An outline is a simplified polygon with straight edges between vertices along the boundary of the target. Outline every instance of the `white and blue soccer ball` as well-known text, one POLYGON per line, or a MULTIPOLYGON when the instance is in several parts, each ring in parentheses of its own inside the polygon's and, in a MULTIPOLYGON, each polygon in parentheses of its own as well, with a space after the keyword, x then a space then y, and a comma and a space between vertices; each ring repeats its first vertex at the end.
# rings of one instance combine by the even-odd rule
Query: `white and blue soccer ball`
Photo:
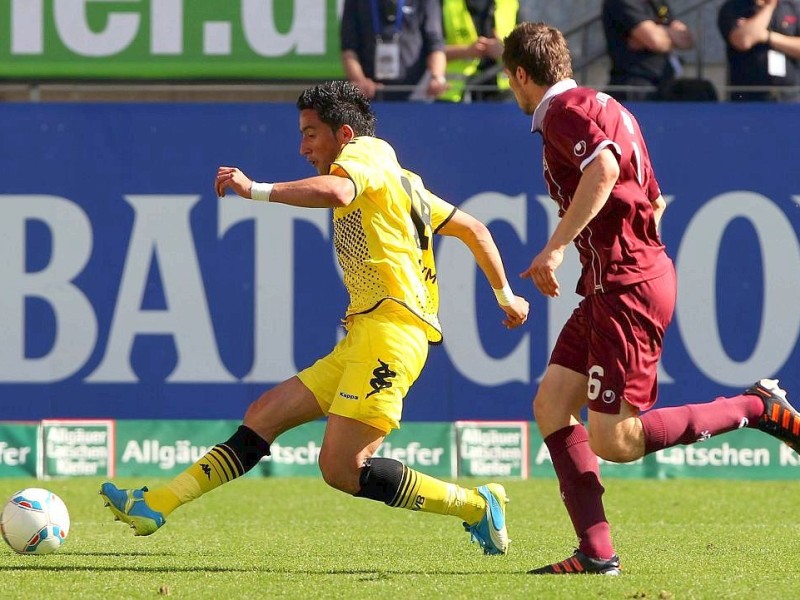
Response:
POLYGON ((65 504, 57 495, 48 490, 40 488, 27 488, 12 495, 3 508, 0 517, 0 533, 7 544, 15 551, 21 554, 48 554, 60 548, 66 539, 70 528, 70 517, 65 504))

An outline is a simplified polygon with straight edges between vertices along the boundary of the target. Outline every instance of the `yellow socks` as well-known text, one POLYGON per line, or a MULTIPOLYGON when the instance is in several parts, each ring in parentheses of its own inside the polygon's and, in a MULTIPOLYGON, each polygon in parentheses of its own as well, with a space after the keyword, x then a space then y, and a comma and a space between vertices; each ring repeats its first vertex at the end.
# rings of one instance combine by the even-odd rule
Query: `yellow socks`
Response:
POLYGON ((467 489, 452 483, 445 482, 406 467, 403 474, 403 479, 395 499, 391 502, 390 506, 399 507, 446 515, 454 515, 471 525, 477 522, 483 517, 486 504, 485 499, 473 489, 467 489))
POLYGON ((229 447, 224 444, 219 444, 210 450, 195 463, 164 486, 144 493, 144 498, 149 507, 167 516, 179 506, 191 501, 223 484, 232 480, 244 473, 238 459, 229 447))
POLYGON ((215 446, 196 462, 166 485, 144 493, 144 498, 149 507, 167 516, 179 506, 191 501, 223 484, 243 475, 251 469, 265 456, 270 454, 270 444, 247 426, 241 425, 229 439, 215 446))
MULTIPOLYGON (((384 502, 390 506, 446 515, 453 515, 471 525, 476 523, 483 517, 487 502, 477 491, 442 481, 409 468, 396 460, 377 458, 369 459, 362 476, 362 488, 356 495, 384 502)), ((167 516, 178 507, 246 473, 265 455, 269 454, 269 444, 243 425, 232 438, 226 442, 215 446, 196 462, 166 485, 144 493, 144 498, 149 507, 167 516)))

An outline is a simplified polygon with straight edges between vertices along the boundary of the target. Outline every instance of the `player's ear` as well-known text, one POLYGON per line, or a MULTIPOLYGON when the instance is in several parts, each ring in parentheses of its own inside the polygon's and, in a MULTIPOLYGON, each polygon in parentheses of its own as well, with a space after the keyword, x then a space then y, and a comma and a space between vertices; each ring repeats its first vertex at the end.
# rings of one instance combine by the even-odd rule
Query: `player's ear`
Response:
POLYGON ((341 145, 345 144, 350 142, 356 135, 354 130, 349 124, 343 124, 339 129, 336 134, 338 140, 341 145))

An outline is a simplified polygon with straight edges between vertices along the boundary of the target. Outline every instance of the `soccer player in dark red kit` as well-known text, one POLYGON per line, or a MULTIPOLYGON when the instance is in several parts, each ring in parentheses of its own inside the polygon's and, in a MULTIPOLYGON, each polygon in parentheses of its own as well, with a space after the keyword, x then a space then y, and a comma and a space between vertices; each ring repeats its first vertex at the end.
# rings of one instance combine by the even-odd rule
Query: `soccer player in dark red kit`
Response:
POLYGON ((632 462, 647 454, 679 444, 690 444, 742 427, 756 427, 780 439, 796 451, 800 449, 800 413, 790 406, 777 380, 762 379, 740 395, 708 402, 648 411, 658 397, 656 375, 665 331, 671 320, 676 300, 675 270, 657 232, 665 206, 637 120, 621 104, 605 93, 578 86, 572 78, 571 58, 562 32, 545 24, 525 22, 505 38, 502 60, 519 107, 533 118, 532 131, 542 134, 544 175, 550 196, 558 203, 561 220, 549 240, 524 273, 545 296, 558 297, 560 289, 555 273, 570 242, 576 245, 583 268, 577 290, 583 298, 562 329, 533 402, 534 417, 550 453, 565 505, 580 542, 572 557, 532 570, 530 574, 620 574, 620 561, 615 552, 603 506, 597 457, 616 462, 632 462), (582 407, 588 406, 588 431, 579 419, 582 407))

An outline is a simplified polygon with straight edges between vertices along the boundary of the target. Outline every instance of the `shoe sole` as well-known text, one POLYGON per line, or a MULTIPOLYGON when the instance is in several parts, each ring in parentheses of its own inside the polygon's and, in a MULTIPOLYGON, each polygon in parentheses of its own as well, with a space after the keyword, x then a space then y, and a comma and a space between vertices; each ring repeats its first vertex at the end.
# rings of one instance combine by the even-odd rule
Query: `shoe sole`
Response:
POLYGON ((614 568, 602 571, 598 571, 564 572, 538 572, 535 570, 528 571, 526 574, 540 576, 546 576, 555 575, 553 576, 570 575, 607 576, 620 576, 622 571, 618 568, 614 568))

